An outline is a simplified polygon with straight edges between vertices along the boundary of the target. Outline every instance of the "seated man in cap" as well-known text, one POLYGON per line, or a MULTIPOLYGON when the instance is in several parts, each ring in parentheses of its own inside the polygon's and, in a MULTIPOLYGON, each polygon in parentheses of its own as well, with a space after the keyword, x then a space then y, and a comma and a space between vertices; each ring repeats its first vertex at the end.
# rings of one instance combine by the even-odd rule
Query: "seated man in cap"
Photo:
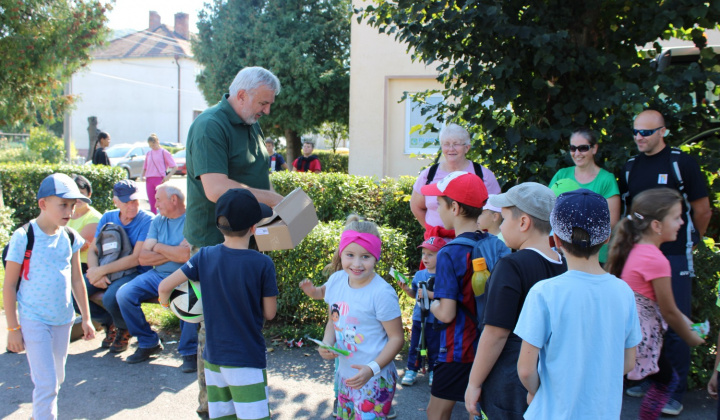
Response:
POLYGON ((95 237, 88 250, 87 257, 88 268, 86 285, 88 290, 88 296, 92 297, 96 293, 103 291, 102 303, 104 307, 91 302, 91 314, 94 321, 101 323, 105 327, 106 337, 102 343, 102 348, 109 348, 111 352, 119 353, 127 349, 130 334, 128 330, 116 299, 118 289, 141 273, 148 271, 151 267, 141 266, 138 259, 148 232, 150 224, 154 216, 149 212, 139 208, 139 199, 141 195, 136 184, 131 180, 121 180, 113 186, 113 202, 118 209, 106 212, 99 221, 95 237), (99 265, 99 258, 98 239, 103 228, 108 222, 121 226, 128 236, 133 252, 116 260, 103 265, 99 265), (126 271, 134 268, 138 270, 111 282, 108 276, 113 273, 126 271))

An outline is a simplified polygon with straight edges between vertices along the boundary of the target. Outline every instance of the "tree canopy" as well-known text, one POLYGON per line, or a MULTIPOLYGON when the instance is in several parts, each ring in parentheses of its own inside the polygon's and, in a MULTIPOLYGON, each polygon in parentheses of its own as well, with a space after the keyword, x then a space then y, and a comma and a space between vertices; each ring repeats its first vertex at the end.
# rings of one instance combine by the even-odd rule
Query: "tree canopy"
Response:
MULTIPOLYGON (((629 156, 637 153, 631 131, 633 117, 645 108, 653 108, 663 113, 670 133, 667 141, 675 146, 691 136, 711 127, 719 114, 713 95, 705 99, 706 90, 720 91, 720 62, 711 49, 706 47, 705 28, 715 28, 720 18, 720 1, 698 2, 694 0, 632 1, 599 0, 591 2, 550 0, 408 0, 386 1, 375 0, 365 4, 358 18, 407 44, 415 59, 437 67, 445 101, 432 114, 468 126, 476 135, 473 152, 507 184, 531 180, 547 182, 560 167, 572 165, 567 152, 569 136, 574 129, 587 126, 601 134, 600 158, 608 170, 617 171, 629 156), (647 57, 662 51, 656 40, 672 37, 693 41, 701 49, 700 60, 670 67, 661 72, 652 66, 647 57), (646 43, 653 46, 649 53, 640 51, 646 43)), ((713 145, 695 144, 697 153, 711 173, 718 168, 717 139, 713 145)))
POLYGON ((72 104, 74 97, 63 94, 63 85, 71 75, 89 61, 91 48, 100 44, 108 33, 105 12, 110 6, 91 0, 0 0, 0 55, 2 62, 0 69, 0 127, 14 127, 33 124, 39 121, 46 123, 52 122, 72 104))
POLYGON ((266 133, 285 136, 288 143, 288 156, 292 159, 300 154, 300 136, 326 122, 338 122, 347 124, 349 109, 349 53, 351 9, 348 0, 215 0, 200 13, 198 25, 199 37, 192 43, 195 57, 205 68, 197 78, 200 88, 209 104, 218 101, 228 88, 238 71, 247 66, 262 66, 273 72, 281 80, 282 90, 271 110, 271 114, 262 118, 261 125, 266 133))

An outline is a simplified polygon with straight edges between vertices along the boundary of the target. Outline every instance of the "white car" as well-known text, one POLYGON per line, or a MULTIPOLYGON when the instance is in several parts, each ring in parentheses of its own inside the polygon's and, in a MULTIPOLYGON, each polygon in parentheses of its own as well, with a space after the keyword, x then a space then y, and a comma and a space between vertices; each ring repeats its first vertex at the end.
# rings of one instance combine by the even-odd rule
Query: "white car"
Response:
POLYGON ((146 143, 121 143, 117 144, 113 144, 105 150, 110 160, 112 166, 116 166, 124 169, 128 177, 133 180, 139 177, 142 173, 146 154, 152 149, 146 143))

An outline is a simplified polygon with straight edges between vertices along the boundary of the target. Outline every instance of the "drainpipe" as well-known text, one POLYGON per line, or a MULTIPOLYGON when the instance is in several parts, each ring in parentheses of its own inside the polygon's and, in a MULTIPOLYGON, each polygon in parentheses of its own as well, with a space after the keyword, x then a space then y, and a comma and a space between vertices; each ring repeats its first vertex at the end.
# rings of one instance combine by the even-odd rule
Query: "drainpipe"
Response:
POLYGON ((181 126, 181 68, 179 63, 180 55, 176 53, 175 58, 177 69, 177 78, 178 76, 177 85, 177 143, 182 143, 180 138, 181 126))

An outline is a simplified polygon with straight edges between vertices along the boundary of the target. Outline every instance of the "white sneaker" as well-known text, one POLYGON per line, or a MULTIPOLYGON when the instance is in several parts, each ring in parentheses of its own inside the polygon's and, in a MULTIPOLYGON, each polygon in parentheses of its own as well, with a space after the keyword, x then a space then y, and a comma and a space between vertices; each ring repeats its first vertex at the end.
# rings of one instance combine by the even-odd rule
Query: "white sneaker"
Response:
POLYGON ((413 385, 416 381, 417 377, 417 371, 407 370, 401 382, 401 384, 405 386, 409 386, 413 385))

